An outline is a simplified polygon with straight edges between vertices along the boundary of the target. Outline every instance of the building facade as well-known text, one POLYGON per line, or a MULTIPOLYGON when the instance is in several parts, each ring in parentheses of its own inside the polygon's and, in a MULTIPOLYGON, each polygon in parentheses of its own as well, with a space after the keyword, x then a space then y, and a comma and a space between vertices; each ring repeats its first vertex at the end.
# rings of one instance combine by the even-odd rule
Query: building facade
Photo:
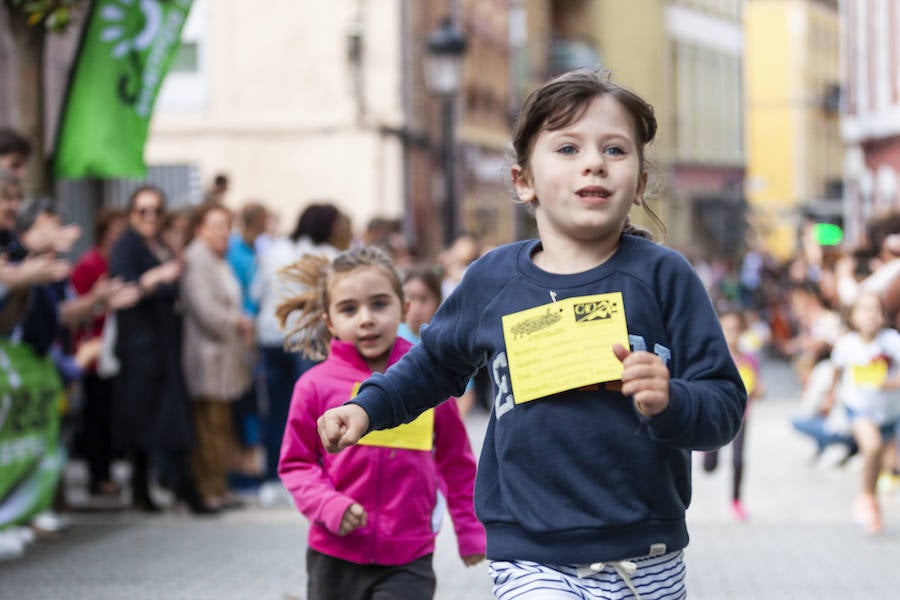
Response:
POLYGON ((886 212, 900 210, 900 186, 897 181, 900 170, 900 39, 900 4, 887 0, 841 0, 841 49, 844 90, 840 127, 841 135, 846 145, 844 221, 848 239, 856 243, 863 240, 865 224, 868 219, 886 212))
POLYGON ((841 210, 843 151, 839 130, 840 69, 839 46, 839 18, 836 3, 813 0, 753 0, 746 5, 746 61, 748 166, 747 193, 754 225, 767 249, 779 258, 786 259, 798 250, 798 233, 805 218, 826 221, 839 220, 841 210))
MULTIPOLYGON (((627 2, 612 0, 559 0, 541 3, 525 2, 526 6, 542 5, 534 11, 544 17, 533 24, 536 38, 541 38, 541 21, 548 23, 545 73, 550 75, 578 67, 599 67, 609 70, 614 80, 634 90, 653 105, 659 122, 658 136, 646 154, 654 166, 648 203, 667 225, 666 243, 684 249, 691 247, 706 253, 733 253, 743 244, 744 212, 743 188, 744 168, 742 71, 744 62, 741 0, 635 0, 627 2)), ((638 209, 631 213, 635 221, 650 227, 650 222, 638 209)))
POLYGON ((221 171, 230 177, 229 205, 255 197, 267 204, 280 219, 282 230, 290 230, 303 206, 314 200, 331 200, 351 216, 358 230, 373 216, 399 217, 404 212, 403 158, 401 138, 394 133, 403 128, 405 116, 402 93, 400 1, 368 2, 340 0, 323 5, 280 0, 267 3, 265 8, 246 2, 194 0, 178 60, 166 79, 158 99, 145 153, 148 165, 196 164, 205 182, 221 171))

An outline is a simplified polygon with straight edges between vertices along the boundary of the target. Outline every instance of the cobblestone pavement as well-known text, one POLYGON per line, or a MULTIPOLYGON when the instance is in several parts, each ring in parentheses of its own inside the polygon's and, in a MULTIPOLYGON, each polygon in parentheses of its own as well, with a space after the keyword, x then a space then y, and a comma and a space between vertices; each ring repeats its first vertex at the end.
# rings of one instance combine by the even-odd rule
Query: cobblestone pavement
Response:
MULTIPOLYGON (((751 519, 745 523, 735 522, 729 511, 730 450, 723 450, 718 471, 708 475, 697 466, 694 473, 694 500, 688 516, 692 542, 687 551, 689 596, 693 600, 869 599, 896 598, 900 592, 900 569, 895 567, 900 553, 900 499, 894 492, 883 495, 887 526, 882 536, 867 536, 849 521, 849 508, 859 480, 858 468, 853 463, 842 469, 810 465, 812 445, 791 431, 788 418, 797 405, 798 388, 785 364, 765 362, 763 376, 769 395, 751 408, 746 445, 745 501, 751 519)), ((0 598, 31 599, 91 598, 244 599, 302 600, 305 596, 304 562, 306 523, 289 505, 266 509, 254 506, 218 517, 194 518, 177 511, 154 517, 128 511, 71 513, 73 527, 57 539, 40 541, 30 546, 23 558, 0 563, 0 598)), ((438 579, 438 600, 484 600, 492 598, 486 564, 466 569, 458 558, 449 521, 439 537, 435 563, 438 579)), ((487 416, 477 413, 467 420, 475 447, 479 447, 487 416)))

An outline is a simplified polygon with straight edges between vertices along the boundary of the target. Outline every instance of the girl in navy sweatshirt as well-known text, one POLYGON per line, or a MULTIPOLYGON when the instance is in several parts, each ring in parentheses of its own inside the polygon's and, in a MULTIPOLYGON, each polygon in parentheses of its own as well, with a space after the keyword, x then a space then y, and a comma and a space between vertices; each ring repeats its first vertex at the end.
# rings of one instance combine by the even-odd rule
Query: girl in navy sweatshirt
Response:
POLYGON ((689 541, 684 517, 691 498, 691 450, 712 450, 729 442, 740 429, 747 396, 704 287, 684 257, 647 239, 646 232, 629 225, 629 208, 639 205, 661 226, 645 202, 649 170, 643 152, 657 130, 651 105, 598 72, 579 70, 564 74, 530 94, 512 132, 516 161, 510 172, 518 200, 532 207, 541 239, 500 246, 471 265, 459 286, 442 305, 418 345, 386 373, 369 378, 352 402, 328 411, 318 421, 324 446, 334 452, 356 442, 365 432, 406 422, 450 396, 459 394, 476 370, 486 367, 493 381, 494 404, 478 468, 475 497, 476 513, 485 526, 495 595, 499 598, 685 598, 683 551, 689 541))

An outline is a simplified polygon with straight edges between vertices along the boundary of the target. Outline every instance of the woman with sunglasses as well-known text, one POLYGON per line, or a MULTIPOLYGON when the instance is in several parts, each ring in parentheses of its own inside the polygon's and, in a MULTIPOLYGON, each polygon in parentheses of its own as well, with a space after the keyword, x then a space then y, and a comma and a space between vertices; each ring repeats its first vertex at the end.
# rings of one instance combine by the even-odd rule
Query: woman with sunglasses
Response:
POLYGON ((151 459, 159 459, 161 479, 196 513, 214 512, 201 501, 189 469, 189 457, 194 441, 192 422, 184 378, 181 368, 181 322, 176 307, 182 265, 162 239, 161 230, 165 208, 163 191, 153 186, 141 186, 132 193, 128 206, 129 226, 115 244, 110 257, 110 275, 138 283, 142 298, 135 306, 117 312, 116 354, 120 362, 120 371, 114 383, 114 433, 122 449, 127 452, 133 463, 132 482, 133 501, 136 507, 147 512, 158 512, 159 508, 149 494, 148 471, 151 459))

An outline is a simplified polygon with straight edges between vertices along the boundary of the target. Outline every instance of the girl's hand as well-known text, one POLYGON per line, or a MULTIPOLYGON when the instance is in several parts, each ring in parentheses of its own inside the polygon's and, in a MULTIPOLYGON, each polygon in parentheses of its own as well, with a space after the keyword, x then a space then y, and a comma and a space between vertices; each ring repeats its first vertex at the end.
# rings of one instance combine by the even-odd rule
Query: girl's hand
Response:
POLYGON ((481 562, 485 559, 485 554, 476 554, 462 557, 463 563, 464 561, 465 566, 470 567, 475 565, 481 562))
POLYGON ((669 403, 669 373, 668 369, 660 357, 655 354, 644 351, 632 352, 620 344, 614 344, 613 349, 614 354, 623 363, 622 384, 622 393, 627 396, 632 396, 637 412, 646 417, 651 417, 664 411, 669 403))
POLYGON ((318 431, 323 445, 328 452, 337 452, 349 446, 356 444, 369 427, 369 420, 368 415, 362 407, 356 404, 349 404, 330 409, 321 415, 317 421, 318 431))
POLYGON ((363 507, 357 503, 353 503, 346 510, 342 518, 338 535, 343 537, 356 529, 365 526, 367 521, 367 515, 363 507))

